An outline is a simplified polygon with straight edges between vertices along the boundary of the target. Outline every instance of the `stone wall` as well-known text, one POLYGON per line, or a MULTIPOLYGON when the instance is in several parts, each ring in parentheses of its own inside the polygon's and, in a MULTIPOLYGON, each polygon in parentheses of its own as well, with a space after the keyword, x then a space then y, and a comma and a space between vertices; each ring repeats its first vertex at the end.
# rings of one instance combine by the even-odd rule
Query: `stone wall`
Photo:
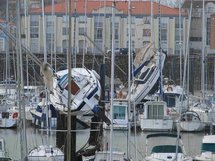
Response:
MULTIPOLYGON (((192 92, 195 90, 200 90, 201 74, 201 57, 198 55, 191 55, 190 58, 190 70, 189 79, 190 91, 192 92)), ((180 56, 167 56, 164 67, 163 72, 164 77, 167 77, 175 81, 176 84, 180 84, 180 56)), ((26 65, 26 58, 24 53, 23 62, 23 66, 24 80, 26 85, 27 75, 27 70, 28 68, 29 81, 31 85, 42 84, 42 80, 40 74, 38 65, 34 63, 32 59, 28 58, 28 65, 26 65)), ((124 85, 127 85, 128 76, 127 72, 128 72, 128 55, 117 55, 115 59, 115 77, 120 78, 121 81, 124 82, 124 85)), ((205 64, 205 71, 206 81, 205 79, 207 89, 213 90, 214 78, 214 56, 207 56, 205 64)), ((89 69, 95 69, 99 74, 100 68, 100 64, 104 61, 102 55, 95 55, 97 56, 89 55, 85 55, 84 66, 89 69)), ((65 69, 67 65, 66 64, 67 60, 66 55, 58 54, 56 58, 57 66, 56 64, 57 70, 65 69)), ((5 79, 6 68, 5 57, 5 53, 0 53, 0 62, 1 66, 0 71, 0 80, 5 79)), ((9 75, 16 77, 16 73, 14 73, 14 70, 18 69, 15 61, 16 54, 11 52, 10 57, 10 70, 9 75)), ((105 59, 106 65, 106 75, 110 78, 111 66, 111 59, 109 54, 105 59)), ((82 55, 77 55, 76 59, 77 59, 76 67, 82 67, 82 63, 83 57, 82 55)), ((42 61, 44 56, 41 54, 36 54, 38 58, 42 61)), ((52 55, 48 55, 48 61, 50 64, 51 56, 52 55)), ((53 68, 55 68, 55 60, 53 57, 53 68)), ((181 66, 184 67, 183 61, 181 66)))

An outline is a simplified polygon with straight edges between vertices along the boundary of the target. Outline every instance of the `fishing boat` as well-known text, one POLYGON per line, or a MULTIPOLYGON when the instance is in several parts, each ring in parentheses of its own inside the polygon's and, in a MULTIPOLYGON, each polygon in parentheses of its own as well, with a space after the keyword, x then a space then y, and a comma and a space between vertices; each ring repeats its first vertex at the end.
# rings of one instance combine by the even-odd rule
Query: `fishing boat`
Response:
POLYGON ((132 102, 136 102, 138 103, 142 101, 145 97, 153 88, 157 82, 158 78, 160 77, 160 73, 159 71, 163 69, 164 63, 166 56, 166 54, 162 52, 163 53, 159 53, 154 47, 154 43, 148 43, 147 45, 138 52, 135 58, 134 63, 133 82, 131 86, 131 100, 132 102), (161 55, 161 66, 159 58, 161 55))
POLYGON ((140 126, 141 130, 146 131, 168 131, 172 130, 173 126, 173 120, 168 113, 168 109, 166 105, 166 102, 162 101, 146 101, 148 102, 144 103, 144 113, 139 115, 140 119, 140 126))
POLYGON ((0 138, 0 161, 11 161, 13 160, 9 157, 7 152, 6 151, 5 142, 3 138, 0 138))
POLYGON ((28 159, 28 161, 64 161, 64 155, 62 151, 58 148, 52 146, 42 145, 40 146, 39 146, 33 149, 29 152, 27 157, 28 159))
POLYGON ((153 133, 155 134, 150 134, 146 136, 146 154, 147 156, 145 158, 146 161, 161 161, 159 160, 166 161, 175 161, 173 160, 182 161, 191 161, 192 159, 192 158, 186 155, 183 143, 180 135, 168 133, 153 133))
POLYGON ((196 161, 211 161, 215 160, 215 135, 207 135, 203 136, 201 148, 201 154, 196 156, 193 160, 196 161))

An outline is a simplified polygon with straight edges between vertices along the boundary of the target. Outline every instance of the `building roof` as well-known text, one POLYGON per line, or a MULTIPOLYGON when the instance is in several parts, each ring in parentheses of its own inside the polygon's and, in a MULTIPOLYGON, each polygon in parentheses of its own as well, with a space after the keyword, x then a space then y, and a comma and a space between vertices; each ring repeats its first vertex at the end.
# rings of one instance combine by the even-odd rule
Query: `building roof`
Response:
MULTIPOLYGON (((145 1, 138 1, 136 0, 131 2, 132 9, 131 14, 134 15, 150 15, 151 13, 151 2, 145 1)), ((86 12, 87 14, 91 14, 98 9, 106 6, 107 7, 111 7, 112 5, 112 1, 106 1, 106 3, 105 5, 103 1, 95 0, 88 0, 87 3, 87 7, 86 12)), ((179 14, 179 9, 170 7, 168 6, 160 5, 161 16, 162 15, 170 15, 175 16, 179 14)), ((126 15, 128 14, 128 2, 126 1, 116 1, 116 9, 126 15)), ((67 9, 67 7, 66 2, 60 2, 62 3, 55 4, 54 9, 55 14, 65 14, 67 9)), ((79 14, 85 14, 85 9, 86 3, 85 5, 85 0, 79 0, 77 1, 76 2, 76 13, 79 14)), ((159 11, 158 3, 154 2, 153 3, 154 13, 152 14, 157 15, 158 15, 159 11)), ((45 9, 44 8, 46 14, 52 13, 52 6, 50 5, 48 6, 46 6, 45 9)), ((36 9, 32 9, 31 12, 32 13, 41 13, 42 11, 41 7, 36 9)), ((73 0, 71 5, 72 7, 72 11, 74 14, 74 3, 73 0)), ((185 15, 185 12, 182 13, 185 15)))

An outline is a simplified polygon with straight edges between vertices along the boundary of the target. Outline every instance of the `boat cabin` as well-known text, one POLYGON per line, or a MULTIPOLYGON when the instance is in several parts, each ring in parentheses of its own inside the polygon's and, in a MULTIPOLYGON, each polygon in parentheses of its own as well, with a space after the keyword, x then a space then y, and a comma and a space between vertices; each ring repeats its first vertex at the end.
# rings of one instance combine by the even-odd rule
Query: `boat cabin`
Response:
POLYGON ((144 111, 143 115, 140 116, 140 126, 142 130, 153 131, 165 131, 172 130, 173 125, 173 121, 168 114, 168 110, 166 104, 166 102, 162 101, 149 101, 144 104, 144 111))
MULTIPOLYGON (((128 111, 127 113, 128 108, 128 104, 127 100, 114 100, 113 105, 113 128, 116 129, 125 129, 129 128, 127 127, 128 123, 128 111)), ((110 107, 107 107, 106 116, 111 116, 110 113, 110 107)), ((105 122, 104 124, 104 128, 107 129, 109 128, 105 122)), ((110 117, 109 119, 111 119, 110 117)))

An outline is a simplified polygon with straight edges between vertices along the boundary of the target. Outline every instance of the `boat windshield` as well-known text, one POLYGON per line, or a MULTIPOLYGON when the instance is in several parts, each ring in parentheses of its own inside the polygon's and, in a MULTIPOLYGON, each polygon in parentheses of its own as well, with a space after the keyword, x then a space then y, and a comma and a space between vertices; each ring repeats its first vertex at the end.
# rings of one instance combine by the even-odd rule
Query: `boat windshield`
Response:
POLYGON ((9 158, 0 158, 0 161, 11 161, 11 159, 9 158))
POLYGON ((176 105, 176 94, 164 94, 164 101, 167 103, 167 107, 175 107, 176 105))
MULTIPOLYGON (((161 145, 153 147, 151 153, 175 153, 176 151, 176 145, 161 145)), ((178 153, 182 153, 182 150, 180 146, 178 148, 178 153)))
POLYGON ((215 152, 215 143, 203 143, 201 149, 202 152, 208 151, 211 152, 215 152))

